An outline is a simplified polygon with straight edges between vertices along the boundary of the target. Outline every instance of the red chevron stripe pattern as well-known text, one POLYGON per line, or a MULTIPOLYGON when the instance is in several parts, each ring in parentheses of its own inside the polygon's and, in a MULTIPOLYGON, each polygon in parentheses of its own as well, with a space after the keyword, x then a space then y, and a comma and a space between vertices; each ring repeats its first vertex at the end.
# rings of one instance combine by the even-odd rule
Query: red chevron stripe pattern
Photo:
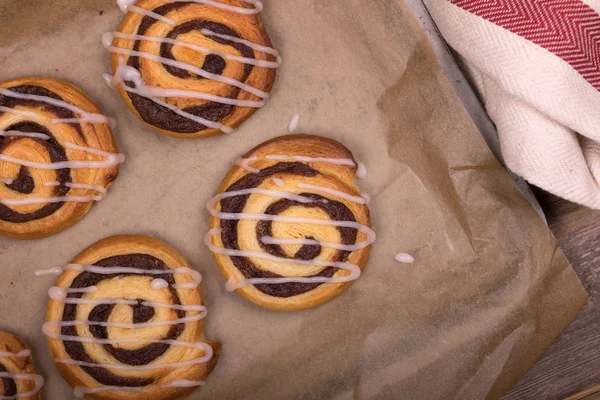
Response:
POLYGON ((550 51, 568 63, 586 79, 596 90, 600 91, 600 15, 580 0, 448 0, 453 4, 469 12, 487 20, 528 40, 550 51))

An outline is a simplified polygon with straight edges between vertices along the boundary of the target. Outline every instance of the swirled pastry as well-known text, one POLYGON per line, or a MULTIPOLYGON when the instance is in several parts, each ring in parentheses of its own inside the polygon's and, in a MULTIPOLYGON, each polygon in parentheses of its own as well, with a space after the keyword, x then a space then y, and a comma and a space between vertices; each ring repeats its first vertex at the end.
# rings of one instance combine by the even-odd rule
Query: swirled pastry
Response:
POLYGON ((101 200, 118 174, 118 166, 125 158, 119 153, 113 138, 110 125, 113 121, 100 114, 100 110, 81 90, 66 82, 55 79, 37 78, 24 78, 0 83, 0 235, 21 239, 32 239, 48 236, 68 228, 82 218, 90 209, 95 201, 101 200))
POLYGON ((52 356, 62 377, 73 387, 76 396, 102 400, 118 399, 147 400, 179 399, 188 395, 204 382, 215 366, 220 348, 218 341, 205 341, 203 323, 206 312, 199 287, 201 277, 174 249, 156 239, 140 236, 116 236, 98 242, 79 254, 70 265, 37 272, 38 276, 48 273, 61 274, 55 286, 49 290, 49 301, 44 329, 52 356))
POLYGON ((0 331, 0 399, 7 399, 41 400, 42 397, 40 391, 44 383, 44 378, 36 373, 34 364, 32 359, 31 352, 23 342, 13 335, 4 331, 0 331))
POLYGON ((103 42, 110 53, 113 76, 105 76, 106 81, 118 89, 129 108, 146 123, 164 134, 180 138, 209 137, 223 132, 229 133, 265 104, 275 78, 275 70, 280 64, 279 54, 273 49, 259 13, 263 4, 257 0, 190 0, 186 1, 168 0, 119 0, 120 8, 127 13, 118 30, 104 35, 103 42))
POLYGON ((227 289, 237 291, 247 299, 263 307, 284 311, 301 310, 319 305, 338 295, 359 277, 368 260, 370 246, 376 236, 371 228, 367 196, 360 193, 354 182, 360 165, 349 150, 334 140, 308 135, 290 135, 271 140, 250 151, 230 171, 221 184, 218 195, 209 202, 208 207, 211 214, 210 230, 204 241, 214 253, 218 266, 228 280, 227 289))

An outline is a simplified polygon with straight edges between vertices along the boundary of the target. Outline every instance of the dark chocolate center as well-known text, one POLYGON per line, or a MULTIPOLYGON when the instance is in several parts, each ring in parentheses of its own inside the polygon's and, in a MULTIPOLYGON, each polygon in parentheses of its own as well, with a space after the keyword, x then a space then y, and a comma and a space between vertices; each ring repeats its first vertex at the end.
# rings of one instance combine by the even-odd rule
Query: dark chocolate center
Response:
MULTIPOLYGON (((164 354, 169 348, 169 344, 153 343, 138 349, 130 350, 120 348, 105 343, 104 348, 116 359, 124 364, 135 366, 146 365, 151 363, 164 354)), ((71 288, 84 288, 96 285, 103 281, 117 280, 127 276, 147 276, 154 279, 158 276, 169 283, 172 304, 181 305, 180 300, 176 290, 171 287, 176 283, 172 274, 157 275, 153 274, 134 274, 130 273, 100 274, 89 272, 82 272, 73 280, 71 288)), ((146 254, 131 254, 106 258, 93 265, 104 267, 120 267, 135 268, 147 270, 169 270, 162 260, 146 254)), ((105 385, 133 387, 147 386, 155 381, 151 378, 130 378, 117 375, 104 368, 96 367, 82 367, 86 372, 100 383, 105 385)), ((82 343, 71 341, 64 341, 65 349, 72 359, 89 363, 97 362, 86 351, 82 343)), ((151 307, 142 305, 143 300, 138 298, 138 304, 133 306, 133 324, 139 324, 149 321, 154 316, 155 310, 151 307)), ((93 307, 88 316, 88 320, 96 322, 107 322, 116 306, 111 304, 103 304, 93 307)), ((177 339, 185 329, 185 324, 177 324, 172 326, 164 337, 159 339, 170 340, 177 339)), ((65 304, 62 320, 67 322, 76 320, 77 304, 65 304)), ((89 330, 96 339, 109 339, 106 326, 90 325, 89 330)), ((77 336, 76 326, 64 326, 61 331, 62 335, 77 336)), ((84 293, 71 293, 68 298, 81 298, 84 293)), ((177 310, 177 318, 185 318, 185 311, 177 310)))
MULTIPOLYGON (((293 200, 283 199, 274 203, 266 209, 266 214, 275 215, 279 214, 291 207, 319 208, 327 213, 333 221, 356 221, 353 213, 343 203, 325 198, 316 194, 304 193, 300 194, 315 201, 308 203, 301 203, 293 200)), ((235 191, 253 188, 259 186, 262 182, 275 174, 280 173, 309 177, 316 176, 319 172, 302 163, 290 162, 276 164, 255 174, 248 174, 230 186, 226 191, 235 191)), ((304 283, 293 282, 278 284, 256 284, 255 288, 268 295, 278 297, 289 297, 305 293, 318 287, 323 283, 304 283)), ((247 257, 230 257, 233 263, 247 279, 258 278, 278 278, 280 275, 258 269, 247 257)), ((232 249, 239 249, 238 238, 238 220, 223 220, 220 221, 222 230, 221 237, 225 248, 232 249)), ((241 195, 221 200, 221 211, 225 213, 242 213, 250 195, 241 195)), ((294 258, 305 260, 311 260, 317 257, 321 251, 321 247, 317 245, 305 245, 299 249, 294 258)), ((342 244, 350 245, 356 243, 357 235, 357 229, 345 227, 337 227, 342 239, 342 244)), ((271 236, 272 230, 272 221, 259 221, 256 233, 259 239, 263 236, 271 236)), ((270 254, 280 257, 288 257, 280 246, 265 244, 259 241, 263 249, 270 254)), ((338 250, 332 262, 345 262, 351 252, 338 250)), ((332 277, 337 269, 333 267, 327 267, 314 276, 325 277, 332 277)))
MULTIPOLYGON (((205 125, 194 121, 158 104, 151 100, 133 93, 128 93, 134 107, 144 121, 158 128, 180 133, 194 133, 207 129, 205 125)), ((174 40, 180 35, 204 29, 208 29, 218 34, 240 38, 239 34, 234 30, 223 24, 206 20, 191 20, 173 28, 166 37, 174 40)), ((182 110, 190 114, 210 121, 217 122, 234 112, 235 106, 216 102, 208 102, 202 105, 185 108, 182 110)), ((201 68, 210 73, 221 75, 226 67, 226 61, 218 55, 210 54, 205 57, 201 68)), ((255 59, 253 49, 243 44, 213 36, 207 36, 216 42, 230 46, 238 50, 243 57, 255 59)), ((162 64, 171 75, 184 79, 205 79, 200 76, 179 68, 162 64)), ((163 5, 153 10, 157 14, 164 15, 171 11, 194 3, 188 2, 178 2, 163 5)), ((157 21, 153 17, 144 16, 136 34, 143 35, 157 21)), ((173 45, 168 43, 162 43, 160 53, 161 57, 175 60, 172 50, 173 45)), ((253 68, 251 64, 244 64, 244 72, 239 81, 244 83, 248 78, 253 68)), ((128 65, 140 70, 140 58, 131 56, 128 60, 128 65)), ((225 96, 234 99, 239 95, 241 89, 231 86, 229 94, 225 96)), ((140 47, 140 41, 136 41, 132 50, 139 51, 140 47)))

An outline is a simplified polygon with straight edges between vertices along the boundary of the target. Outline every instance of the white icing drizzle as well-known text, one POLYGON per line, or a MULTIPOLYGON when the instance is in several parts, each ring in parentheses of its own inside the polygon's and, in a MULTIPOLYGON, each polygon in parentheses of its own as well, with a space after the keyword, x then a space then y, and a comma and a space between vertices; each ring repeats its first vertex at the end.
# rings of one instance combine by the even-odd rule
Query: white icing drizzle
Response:
POLYGON ((349 251, 355 251, 364 248, 368 247, 371 243, 367 240, 356 243, 352 245, 347 245, 329 242, 322 242, 317 240, 305 239, 282 239, 274 238, 270 236, 264 236, 259 239, 266 244, 280 244, 287 245, 291 244, 306 245, 319 245, 322 247, 332 248, 340 250, 349 251))
POLYGON ((64 266, 57 266, 46 269, 39 269, 34 272, 34 276, 55 275, 59 275, 66 271, 71 271, 90 272, 98 274, 107 275, 118 273, 140 274, 157 275, 189 275, 193 278, 191 282, 174 284, 172 287, 176 289, 194 289, 198 287, 202 281, 202 277, 200 273, 188 267, 179 267, 175 269, 166 270, 158 269, 150 270, 126 267, 105 267, 90 265, 72 264, 68 264, 64 266))
POLYGON ((181 388, 194 387, 206 385, 206 381, 195 381, 183 379, 181 380, 175 380, 167 384, 162 385, 161 388, 181 388))
POLYGON ((362 195, 361 196, 366 200, 366 204, 369 204, 371 202, 371 198, 369 194, 364 192, 360 194, 362 195))
POLYGON ((278 178, 272 178, 272 181, 279 187, 281 187, 285 186, 285 182, 282 179, 278 178))
MULTIPOLYGON (((366 167, 361 163, 356 163, 353 159, 335 158, 313 157, 293 155, 295 156, 287 155, 280 155, 272 154, 264 156, 264 159, 268 160, 285 161, 296 161, 308 163, 317 163, 321 162, 335 165, 339 165, 357 167, 357 177, 361 176, 362 178, 366 177, 366 167)), ((251 173, 256 173, 260 172, 260 169, 252 167, 248 164, 259 159, 257 156, 246 158, 241 158, 236 161, 235 165, 239 166, 251 173)))
POLYGON ((84 398, 86 394, 91 394, 110 391, 138 392, 142 392, 144 388, 136 387, 132 387, 110 386, 102 386, 91 388, 84 387, 78 386, 73 389, 73 393, 76 398, 80 399, 84 398))
MULTIPOLYGON (((48 197, 42 197, 40 198, 32 197, 21 199, 0 199, 0 203, 7 205, 11 205, 16 206, 21 205, 40 204, 64 202, 79 202, 100 201, 104 199, 107 189, 101 186, 68 182, 64 185, 69 188, 94 190, 101 193, 101 195, 87 196, 70 196, 48 197)), ((45 182, 43 186, 60 186, 60 182, 45 182)))
POLYGON ((7 178, 0 178, 0 182, 1 182, 7 185, 11 185, 14 181, 14 180, 7 178))
POLYGON ((202 34, 206 36, 214 36, 223 39, 242 44, 257 51, 266 53, 272 55, 276 58, 278 64, 281 64, 282 60, 278 51, 273 48, 254 43, 244 39, 228 35, 222 34, 217 33, 205 28, 201 30, 202 34))
POLYGON ((83 203, 93 201, 100 201, 104 198, 104 194, 100 196, 68 196, 46 197, 34 197, 19 199, 10 199, 4 198, 0 199, 0 204, 11 206, 17 206, 37 204, 46 204, 66 202, 83 203))
POLYGON ((224 125, 186 112, 174 106, 156 98, 147 93, 147 88, 144 83, 138 70, 125 64, 122 59, 121 59, 114 77, 108 74, 102 75, 109 86, 116 87, 120 84, 123 89, 131 93, 137 94, 143 97, 147 98, 160 105, 171 110, 176 113, 195 122, 199 123, 208 127, 218 129, 226 133, 234 133, 233 129, 224 125), (125 81, 133 82, 134 88, 125 85, 125 81))
MULTIPOLYGON (((175 39, 132 34, 127 34, 119 32, 107 32, 102 37, 102 42, 106 48, 111 47, 114 37, 140 41, 148 41, 158 43, 166 43, 178 46, 189 48, 205 54, 214 54, 226 59, 235 61, 260 67, 276 69, 281 65, 281 60, 275 61, 258 60, 253 58, 238 56, 211 49, 205 47, 175 39)), ((217 34, 212 31, 206 30, 207 35, 217 36, 217 34)), ((276 57, 280 56, 274 49, 266 48, 272 50, 269 54, 274 52, 276 57)), ((230 37, 236 39, 238 38, 230 37)))
POLYGON ((361 179, 365 179, 367 176, 368 172, 367 168, 365 164, 361 162, 358 162, 358 169, 356 174, 357 178, 361 179))
POLYGON ((292 118, 288 126, 288 132, 290 133, 294 133, 296 130, 299 124, 300 119, 300 115, 299 114, 295 114, 292 118))
POLYGON ((28 111, 11 108, 3 106, 0 106, 0 112, 5 112, 14 114, 32 117, 36 117, 37 115, 36 113, 28 111))
POLYGON ((308 184, 303 183, 299 183, 296 187, 303 189, 308 189, 322 192, 330 194, 358 204, 367 204, 367 198, 359 196, 354 196, 344 192, 329 188, 325 187, 308 184))
POLYGON ((35 386, 31 391, 23 393, 19 393, 14 396, 4 396, 0 395, 0 400, 11 400, 30 397, 38 393, 44 384, 44 379, 42 376, 35 374, 20 374, 16 373, 0 372, 0 378, 9 378, 15 380, 23 380, 30 381, 34 382, 35 386))
MULTIPOLYGON (((86 184, 67 182, 65 184, 66 187, 78 189, 86 189, 93 190, 97 191, 101 193, 107 193, 107 189, 103 187, 98 185, 86 184)), ((61 184, 62 183, 55 181, 51 181, 53 182, 46 182, 45 181, 44 186, 60 186, 61 184)))
POLYGON ((155 290, 169 287, 169 286, 168 282, 163 279, 157 278, 152 281, 151 284, 152 289, 156 289, 155 290))
MULTIPOLYGON (((253 5, 254 7, 249 9, 247 8, 233 6, 211 0, 173 0, 173 2, 194 2, 203 5, 207 5, 233 12, 237 13, 250 15, 251 14, 257 14, 261 12, 263 8, 263 3, 259 0, 241 0, 244 2, 253 5)), ((117 0, 117 3, 122 12, 135 12, 162 20, 164 17, 139 7, 134 6, 137 0, 117 0)), ((175 22, 167 18, 165 19, 168 20, 175 22)))
POLYGON ((133 57, 138 57, 142 58, 188 71, 196 74, 204 78, 233 86, 253 94, 263 99, 269 99, 269 94, 268 93, 246 84, 238 80, 209 72, 199 67, 183 62, 155 55, 151 53, 115 47, 111 45, 106 49, 110 52, 126 55, 133 57))
MULTIPOLYGON (((175 39, 122 33, 118 32, 109 32, 103 35, 102 42, 105 48, 110 52, 143 58, 185 70, 194 73, 207 79, 227 84, 258 96, 262 100, 241 100, 190 90, 168 89, 157 87, 149 87, 145 85, 138 71, 128 65, 121 59, 114 77, 104 73, 103 77, 110 86, 115 88, 120 84, 123 89, 146 98, 182 116, 209 128, 218 129, 226 133, 233 133, 234 129, 225 125, 193 115, 157 98, 158 97, 166 98, 173 97, 199 99, 241 107, 259 108, 264 106, 269 97, 268 93, 237 80, 208 72, 197 66, 147 53, 112 46, 114 37, 132 40, 142 40, 161 43, 167 43, 192 49, 207 54, 216 54, 223 58, 265 68, 278 68, 283 60, 275 49, 232 36, 219 34, 207 29, 202 29, 201 33, 207 36, 212 36, 243 44, 252 49, 274 56, 276 61, 259 60, 225 53, 175 39), (125 85, 126 81, 135 83, 133 88, 125 85)), ((261 0, 242 0, 254 7, 248 8, 233 6, 212 0, 173 0, 174 2, 189 1, 241 14, 258 14, 264 8, 261 0)), ((134 5, 136 0, 116 0, 122 12, 135 12, 172 25, 177 22, 172 19, 134 5)))
MULTIPOLYGON (((92 113, 86 111, 69 103, 49 97, 36 95, 18 93, 7 89, 0 88, 0 94, 5 96, 19 99, 37 101, 67 109, 72 112, 80 115, 80 118, 66 119, 56 119, 52 121, 53 124, 68 123, 81 123, 85 122, 94 123, 109 124, 112 128, 116 127, 116 120, 112 119, 100 114, 92 113)), ((36 116, 34 112, 32 116, 36 116)))
POLYGON ((25 349, 17 353, 8 352, 4 351, 0 351, 0 357, 11 357, 24 358, 29 357, 31 356, 31 352, 29 349, 25 349))
POLYGON ((236 161, 235 164, 236 165, 246 170, 247 171, 255 174, 260 172, 260 169, 256 168, 250 166, 249 163, 254 161, 258 159, 258 157, 254 156, 253 157, 247 158, 241 158, 236 161))
POLYGON ((399 253, 395 256, 395 260, 401 263, 410 264, 414 263, 415 260, 414 257, 409 254, 405 253, 399 253))
MULTIPOLYGON (((125 158, 123 154, 119 154, 111 153, 66 142, 65 147, 97 155, 107 158, 105 161, 68 161, 49 163, 41 163, 24 160, 0 154, 0 161, 5 161, 29 167, 47 170, 56 170, 66 168, 76 169, 89 168, 108 168, 124 162, 125 158)), ((36 197, 31 197, 19 199, 0 198, 0 204, 12 206, 16 206, 36 204, 44 204, 66 202, 80 202, 101 201, 107 193, 107 189, 102 186, 69 182, 64 185, 74 189, 82 189, 95 190, 101 195, 79 196, 36 197)), ((59 186, 60 182, 45 182, 44 186, 59 186)), ((14 181, 2 179, 3 183, 11 184, 14 181)))
POLYGON ((44 140, 48 140, 52 138, 48 135, 41 133, 28 132, 14 131, 8 131, 0 130, 0 136, 7 137, 23 137, 36 138, 44 140))
POLYGON ((124 162, 125 158, 123 154, 111 153, 87 147, 76 145, 69 142, 65 142, 65 146, 68 148, 85 152, 105 157, 106 161, 68 161, 49 163, 41 163, 24 160, 0 154, 0 161, 5 161, 28 167, 46 170, 71 169, 93 169, 110 168, 124 162))

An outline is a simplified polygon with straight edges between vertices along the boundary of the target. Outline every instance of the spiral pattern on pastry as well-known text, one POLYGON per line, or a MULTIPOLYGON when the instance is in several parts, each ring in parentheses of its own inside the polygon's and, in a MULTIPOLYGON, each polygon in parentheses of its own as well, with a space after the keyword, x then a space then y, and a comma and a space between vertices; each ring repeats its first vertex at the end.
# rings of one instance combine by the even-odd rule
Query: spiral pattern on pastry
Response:
POLYGON ((13 335, 7 332, 0 331, 0 399, 10 399, 41 400, 41 395, 40 390, 44 383, 44 379, 36 373, 32 357, 31 352, 23 342, 13 335))
POLYGON ((123 156, 119 154, 111 132, 110 119, 100 114, 100 110, 81 90, 66 82, 55 79, 35 78, 23 78, 0 83, 0 235, 21 239, 32 239, 51 235, 69 227, 81 219, 90 209, 95 201, 101 199, 118 174, 118 164, 123 161, 123 156))
POLYGON ((73 387, 76 396, 99 400, 122 399, 178 399, 188 395, 204 382, 216 364, 220 348, 219 342, 204 340, 203 318, 206 314, 199 285, 201 278, 175 250, 158 240, 141 236, 115 236, 96 243, 78 255, 73 264, 37 273, 61 273, 55 287, 51 288, 44 329, 52 356, 61 375, 73 387))
POLYGON ((209 202, 208 208, 212 215, 211 228, 204 241, 214 253, 218 266, 228 280, 228 290, 237 289, 242 296, 261 306, 275 310, 292 311, 313 307, 323 303, 338 295, 359 277, 368 260, 370 245, 375 239, 375 234, 370 227, 370 216, 367 196, 362 196, 354 181, 358 166, 350 151, 334 140, 308 135, 290 135, 271 140, 250 151, 230 171, 221 184, 218 195, 209 202))
POLYGON ((259 13, 263 4, 257 0, 191 0, 187 1, 165 0, 120 0, 121 9, 127 13, 117 32, 106 33, 102 41, 110 53, 113 76, 104 76, 108 83, 116 87, 131 110, 146 123, 164 134, 181 138, 207 137, 222 133, 230 133, 266 102, 275 78, 275 70, 280 64, 279 55, 272 47, 259 13))

